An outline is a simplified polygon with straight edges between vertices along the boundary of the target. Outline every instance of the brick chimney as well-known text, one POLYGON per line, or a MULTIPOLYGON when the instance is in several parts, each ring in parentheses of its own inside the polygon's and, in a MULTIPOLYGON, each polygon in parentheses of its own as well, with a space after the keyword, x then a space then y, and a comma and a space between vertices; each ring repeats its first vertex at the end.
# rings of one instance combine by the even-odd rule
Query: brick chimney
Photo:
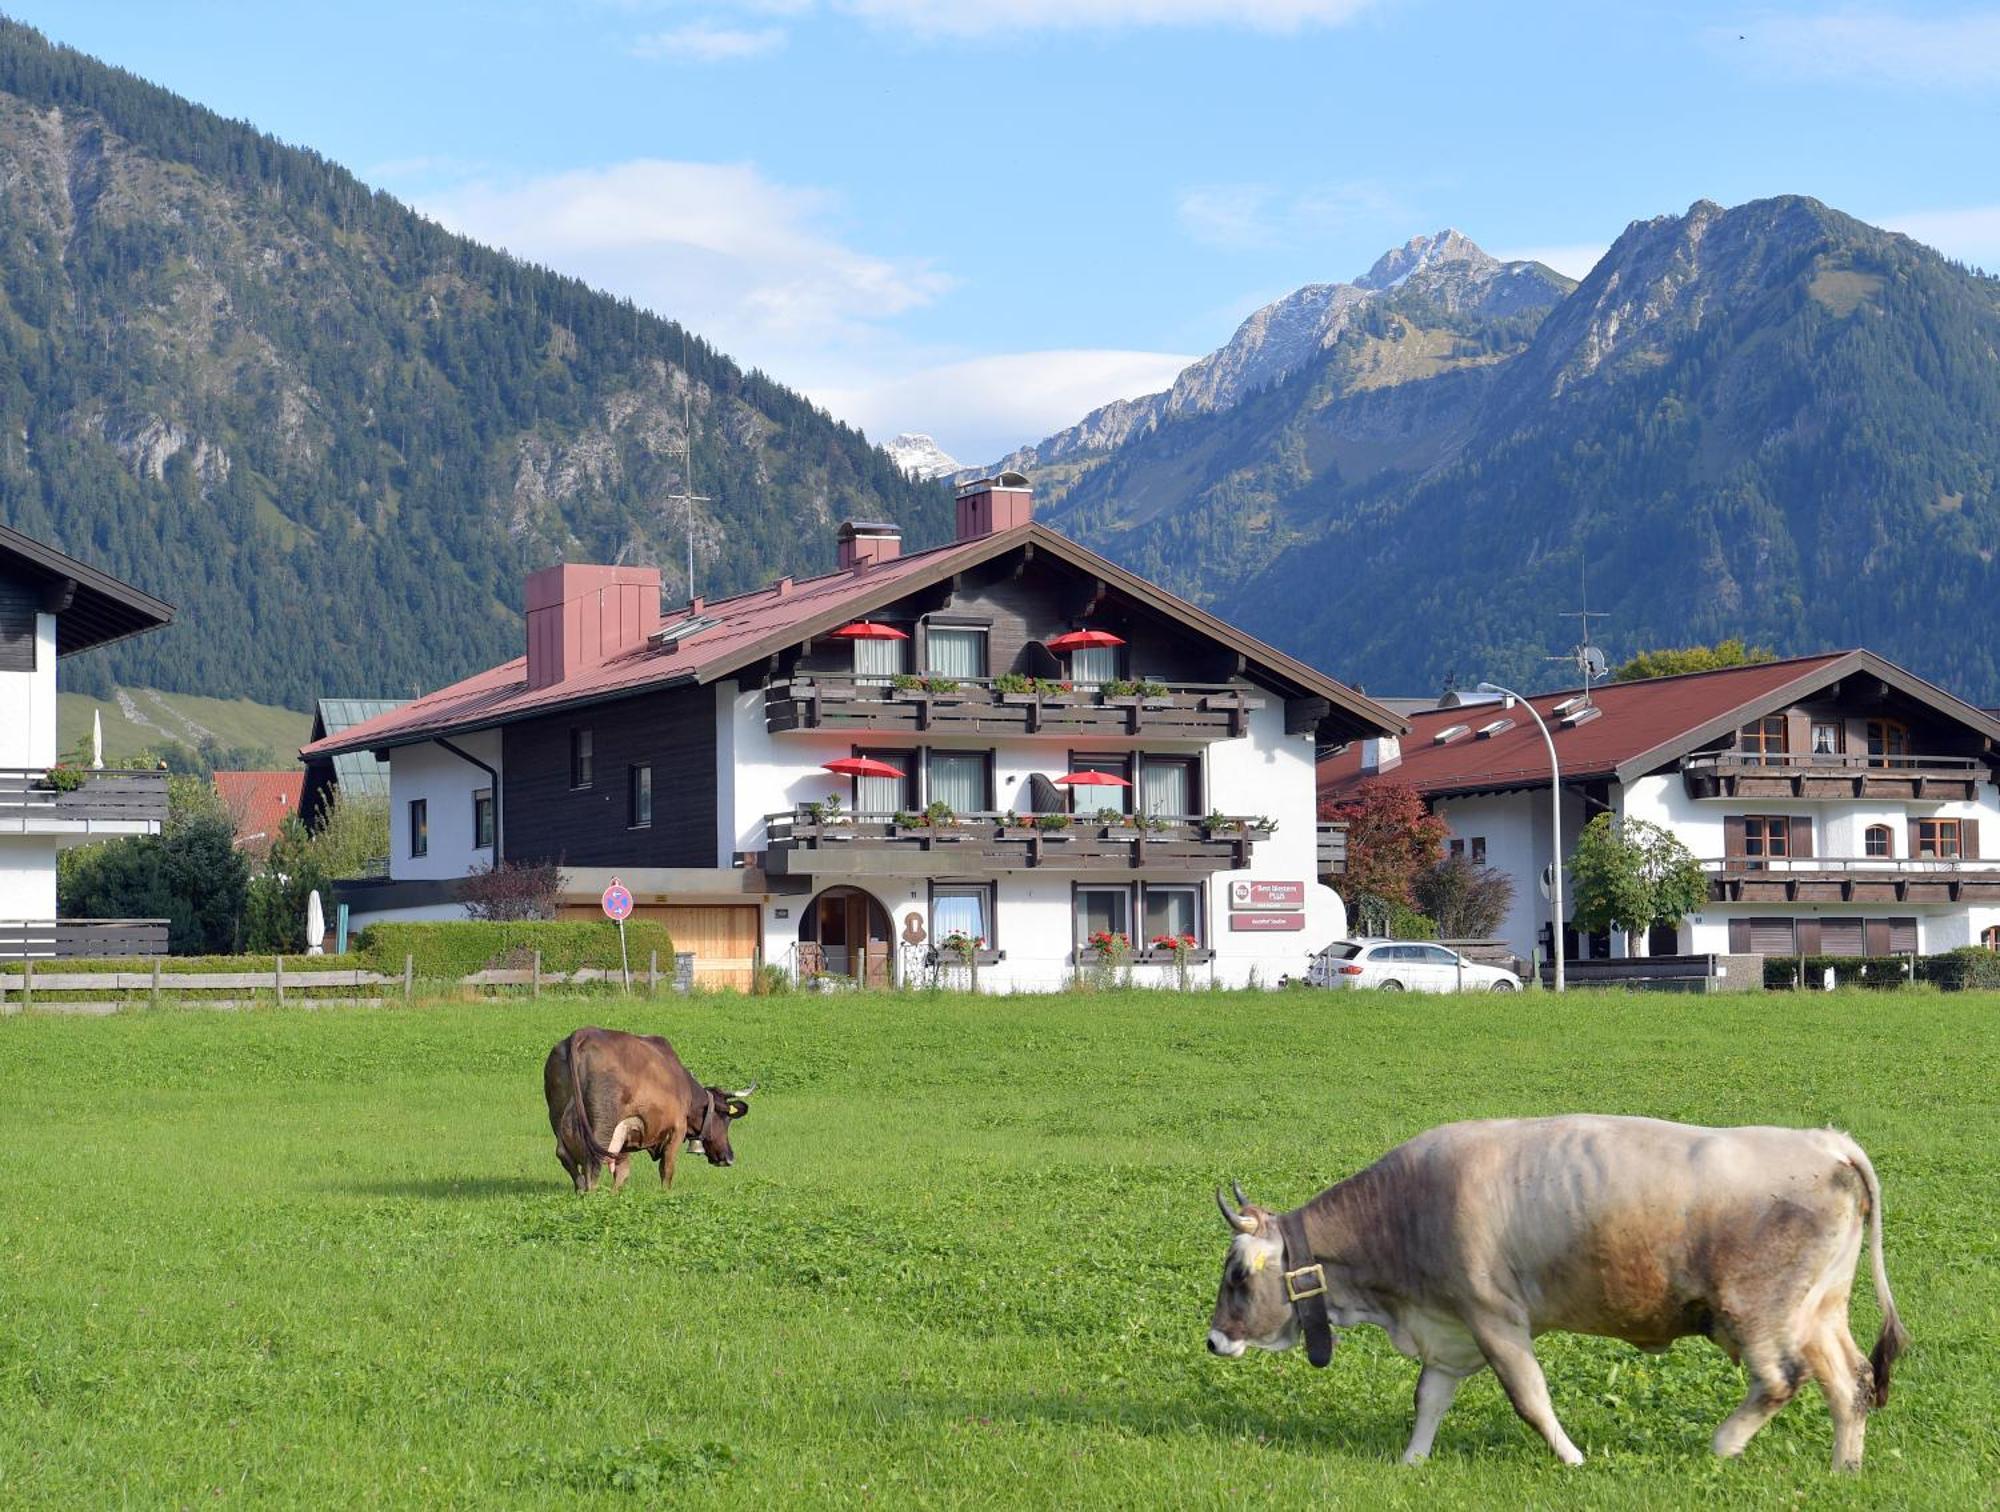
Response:
POLYGON ((842 570, 892 561, 900 556, 901 538, 900 527, 891 522, 848 519, 842 522, 837 531, 837 565, 842 570))
POLYGON ((600 665, 619 654, 639 647, 660 624, 661 573, 657 568, 562 564, 530 573, 524 586, 527 633, 527 670, 530 689, 546 688, 600 665))
POLYGON ((977 479, 960 486, 957 491, 957 517, 956 539, 962 541, 984 536, 1027 524, 1033 518, 1032 491, 1025 475, 1012 471, 1004 471, 993 477, 977 479))

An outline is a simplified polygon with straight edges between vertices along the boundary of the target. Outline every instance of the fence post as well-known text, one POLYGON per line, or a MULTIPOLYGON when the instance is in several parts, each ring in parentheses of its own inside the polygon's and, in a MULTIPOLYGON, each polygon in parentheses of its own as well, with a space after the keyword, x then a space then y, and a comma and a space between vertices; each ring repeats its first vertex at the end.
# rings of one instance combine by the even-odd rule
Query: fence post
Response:
POLYGON ((413 992, 413 953, 406 953, 405 964, 403 975, 404 997, 406 1004, 411 1001, 413 992))
POLYGON ((33 1005, 33 957, 23 957, 23 974, 21 994, 21 1000, 24 1012, 33 1005))
POLYGON ((656 948, 650 952, 647 984, 647 988, 649 997, 656 995, 658 986, 658 952, 656 948))
POLYGON ((537 949, 532 952, 531 979, 531 996, 538 999, 541 993, 542 972, 541 968, 542 960, 541 950, 537 949))
POLYGON ((156 956, 152 962, 151 988, 150 993, 149 1007, 156 1010, 159 1006, 161 983, 161 963, 160 958, 156 956))
POLYGON ((282 954, 275 957, 274 984, 276 1005, 283 1008, 285 1001, 284 988, 283 959, 282 954))

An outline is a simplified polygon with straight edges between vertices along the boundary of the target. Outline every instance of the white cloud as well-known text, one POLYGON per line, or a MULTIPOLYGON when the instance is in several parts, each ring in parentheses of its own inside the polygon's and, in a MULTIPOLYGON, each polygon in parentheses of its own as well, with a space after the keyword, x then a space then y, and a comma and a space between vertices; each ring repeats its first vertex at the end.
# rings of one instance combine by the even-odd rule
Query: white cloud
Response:
POLYGON ((1102 403, 1164 390, 1194 356, 1146 351, 1071 349, 1001 354, 864 377, 835 376, 823 383, 806 383, 806 391, 838 417, 862 427, 873 440, 884 440, 902 430, 925 431, 968 466, 989 463, 1020 445, 1031 443, 1074 423, 1102 403))
POLYGON ((1176 216, 1184 232, 1196 242, 1229 250, 1253 250, 1300 246, 1368 226, 1385 228, 1412 218, 1409 210, 1385 187, 1367 180, 1287 191, 1255 181, 1194 186, 1181 190, 1176 199, 1176 216))
POLYGON ((1927 89, 1988 87, 2000 83, 2000 12, 1971 10, 1954 15, 1916 16, 1877 7, 1844 7, 1815 14, 1756 16, 1735 26, 1712 28, 1708 36, 1715 49, 1756 71, 1781 73, 1797 78, 1872 82, 1927 89))
POLYGON ((723 27, 702 21, 639 37, 631 44, 630 51, 636 56, 649 59, 680 59, 701 63, 732 61, 759 56, 775 50, 786 42, 786 33, 779 27, 765 27, 752 29, 723 27))
POLYGON ((1219 27, 1281 33, 1344 24, 1371 6, 1374 0, 833 0, 834 8, 882 27, 922 37, 978 37, 1017 32, 1219 27))
POLYGON ((686 324, 741 360, 766 366, 844 340, 866 337, 885 320, 929 303, 953 285, 929 260, 878 256, 851 247, 836 233, 837 200, 823 191, 774 183, 749 164, 715 164, 647 159, 508 183, 475 182, 420 198, 420 207, 449 227, 621 294, 686 324))
POLYGON ((1991 270, 2000 269, 2000 204, 1887 216, 1879 222, 1884 228, 1911 236, 1952 258, 1991 270))
POLYGON ((1583 279, 1608 250, 1608 243, 1555 244, 1496 250, 1491 254, 1503 261, 1536 261, 1577 280, 1583 279))

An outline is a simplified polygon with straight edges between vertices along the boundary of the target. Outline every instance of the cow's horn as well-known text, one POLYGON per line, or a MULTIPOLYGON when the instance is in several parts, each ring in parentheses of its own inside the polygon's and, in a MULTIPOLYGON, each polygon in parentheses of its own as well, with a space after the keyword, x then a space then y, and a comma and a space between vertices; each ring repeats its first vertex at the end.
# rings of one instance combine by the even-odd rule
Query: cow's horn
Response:
POLYGON ((754 1081, 746 1087, 740 1090, 727 1093, 730 1099, 746 1101, 757 1090, 759 1083, 754 1081))
POLYGON ((1218 1187, 1215 1194, 1218 1206, 1225 1220, 1237 1233, 1252 1233, 1257 1227, 1256 1221, 1239 1212, 1232 1211, 1226 1195, 1222 1189, 1218 1187))
POLYGON ((1231 1188, 1239 1209, 1247 1209, 1253 1205, 1245 1194, 1239 1183, 1232 1179, 1231 1188))

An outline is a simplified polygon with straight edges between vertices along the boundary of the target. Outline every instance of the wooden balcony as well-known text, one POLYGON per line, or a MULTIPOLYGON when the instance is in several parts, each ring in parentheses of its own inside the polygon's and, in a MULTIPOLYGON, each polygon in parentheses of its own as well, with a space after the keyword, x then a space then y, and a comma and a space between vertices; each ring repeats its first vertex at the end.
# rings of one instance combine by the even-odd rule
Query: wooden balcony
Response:
POLYGON ((1710 900, 1716 902, 1863 903, 2000 903, 2000 860, 1959 858, 1811 857, 1738 857, 1704 860, 1701 864, 1709 876, 1710 900))
POLYGON ((110 833, 132 833, 163 824, 167 816, 168 784, 166 772, 72 769, 0 769, 0 833, 87 833, 100 828, 110 833))
POLYGON ((1346 871, 1348 826, 1346 822, 1322 821, 1317 824, 1317 875, 1324 877, 1344 875, 1346 871))
POLYGON ((1154 684, 1155 692, 1115 694, 1087 687, 1066 691, 1009 692, 997 687, 994 679, 963 679, 951 687, 897 687, 844 675, 802 674, 766 686, 766 714, 768 731, 835 730, 1075 737, 1126 735, 1205 741, 1246 735, 1249 713, 1265 706, 1263 694, 1246 684, 1154 684))
POLYGON ((1688 796, 1698 799, 1879 799, 1920 801, 1975 800, 1981 783, 1992 777, 1985 761, 1971 757, 1920 755, 1882 757, 1793 753, 1702 752, 1684 758, 1681 769, 1688 796))
POLYGON ((1182 816, 1112 824, 1073 815, 964 814, 944 825, 900 822, 895 816, 863 814, 815 819, 802 810, 766 816, 765 872, 771 876, 981 876, 1039 870, 1069 872, 1129 872, 1142 868, 1195 875, 1248 867, 1254 843, 1273 832, 1255 818, 1182 816), (1063 827, 1041 827, 1032 820, 1067 819, 1063 827))

